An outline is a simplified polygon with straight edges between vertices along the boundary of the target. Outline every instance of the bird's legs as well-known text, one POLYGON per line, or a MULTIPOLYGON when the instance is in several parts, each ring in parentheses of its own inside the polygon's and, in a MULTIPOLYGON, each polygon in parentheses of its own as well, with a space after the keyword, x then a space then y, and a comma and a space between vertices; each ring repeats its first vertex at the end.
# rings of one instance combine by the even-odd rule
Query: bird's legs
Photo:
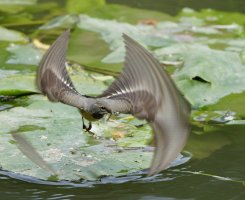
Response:
POLYGON ((85 130, 87 130, 85 131, 90 133, 90 131, 92 127, 92 123, 90 121, 88 127, 85 125, 84 119, 82 116, 83 128, 85 130))

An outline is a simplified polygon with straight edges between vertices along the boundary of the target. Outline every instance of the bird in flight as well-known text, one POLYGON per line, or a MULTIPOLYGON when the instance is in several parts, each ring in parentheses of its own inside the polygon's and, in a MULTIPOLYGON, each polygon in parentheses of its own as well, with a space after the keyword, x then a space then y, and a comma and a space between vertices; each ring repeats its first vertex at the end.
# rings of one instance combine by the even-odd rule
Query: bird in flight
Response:
POLYGON ((89 127, 83 126, 88 132, 91 128, 91 121, 99 120, 106 114, 120 113, 131 114, 137 118, 146 120, 153 129, 155 144, 156 145, 154 155, 148 175, 153 175, 167 168, 170 164, 178 155, 185 145, 190 130, 189 123, 190 107, 188 103, 178 90, 169 76, 160 65, 157 59, 152 56, 146 49, 133 39, 127 35, 123 34, 126 52, 124 67, 118 78, 100 95, 96 97, 92 97, 81 94, 76 90, 66 69, 66 55, 70 31, 69 29, 60 35, 44 55, 39 65, 37 73, 37 87, 43 95, 47 96, 50 101, 55 102, 60 102, 78 108, 83 117, 89 121, 89 127))

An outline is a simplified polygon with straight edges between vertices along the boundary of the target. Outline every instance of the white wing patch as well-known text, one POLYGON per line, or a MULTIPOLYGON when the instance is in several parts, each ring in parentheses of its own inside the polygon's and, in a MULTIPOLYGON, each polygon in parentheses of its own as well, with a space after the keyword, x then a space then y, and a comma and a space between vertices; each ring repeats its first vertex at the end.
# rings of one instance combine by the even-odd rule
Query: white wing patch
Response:
POLYGON ((121 89, 120 87, 120 91, 116 91, 113 93, 112 93, 106 97, 108 99, 112 97, 114 97, 119 96, 124 94, 124 95, 126 94, 133 93, 138 91, 145 90, 144 85, 134 85, 134 88, 129 88, 121 89))
POLYGON ((106 97, 107 98, 109 98, 122 95, 122 94, 126 94, 129 92, 126 90, 122 90, 121 88, 121 91, 117 91, 114 93, 113 93, 106 97))
MULTIPOLYGON (((58 79, 70 89, 77 93, 76 89, 74 87, 71 83, 72 82, 68 82, 67 79, 64 78, 68 78, 66 76, 61 74, 60 72, 53 69, 52 70, 58 79)), ((68 66, 67 61, 65 64, 65 68, 68 66)), ((68 73, 66 70, 66 75, 68 73)))

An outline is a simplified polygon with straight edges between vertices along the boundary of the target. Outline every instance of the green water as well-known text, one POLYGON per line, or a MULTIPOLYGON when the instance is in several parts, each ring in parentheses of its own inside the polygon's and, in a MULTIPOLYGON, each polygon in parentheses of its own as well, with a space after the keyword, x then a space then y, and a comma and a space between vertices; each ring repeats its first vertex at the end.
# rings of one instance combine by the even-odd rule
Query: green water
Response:
MULTIPOLYGON (((185 151, 192 155, 191 160, 179 166, 167 170, 153 177, 146 178, 141 172, 122 177, 106 177, 102 178, 98 181, 83 181, 75 183, 67 182, 49 182, 0 170, 0 199, 6 200, 11 199, 94 199, 136 199, 149 200, 154 199, 158 200, 187 199, 201 199, 205 200, 226 199, 241 200, 245 199, 245 124, 227 125, 208 123, 193 123, 192 132, 188 141, 185 151)), ((194 1, 132 1, 121 1, 111 0, 107 2, 120 3, 125 3, 131 6, 162 11, 175 15, 182 8, 187 6, 198 9, 211 7, 220 10, 245 12, 244 1, 221 1, 223 2, 205 1, 200 2, 194 1)), ((14 29, 28 33, 35 29, 37 25, 29 25, 26 27, 18 26, 14 29)), ((0 105, 3 109, 18 105, 18 100, 17 103, 0 105)), ((64 1, 59 1, 60 5, 64 5, 64 1)))

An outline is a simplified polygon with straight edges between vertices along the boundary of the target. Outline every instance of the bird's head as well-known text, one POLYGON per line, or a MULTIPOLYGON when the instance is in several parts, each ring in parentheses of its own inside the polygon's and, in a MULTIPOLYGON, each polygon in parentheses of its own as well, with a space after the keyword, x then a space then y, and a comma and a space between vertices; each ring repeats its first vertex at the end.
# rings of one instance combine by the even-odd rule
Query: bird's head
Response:
POLYGON ((100 103, 94 103, 96 104, 92 104, 89 108, 88 112, 92 115, 92 117, 96 119, 100 119, 106 114, 111 113, 109 109, 107 107, 100 103))

